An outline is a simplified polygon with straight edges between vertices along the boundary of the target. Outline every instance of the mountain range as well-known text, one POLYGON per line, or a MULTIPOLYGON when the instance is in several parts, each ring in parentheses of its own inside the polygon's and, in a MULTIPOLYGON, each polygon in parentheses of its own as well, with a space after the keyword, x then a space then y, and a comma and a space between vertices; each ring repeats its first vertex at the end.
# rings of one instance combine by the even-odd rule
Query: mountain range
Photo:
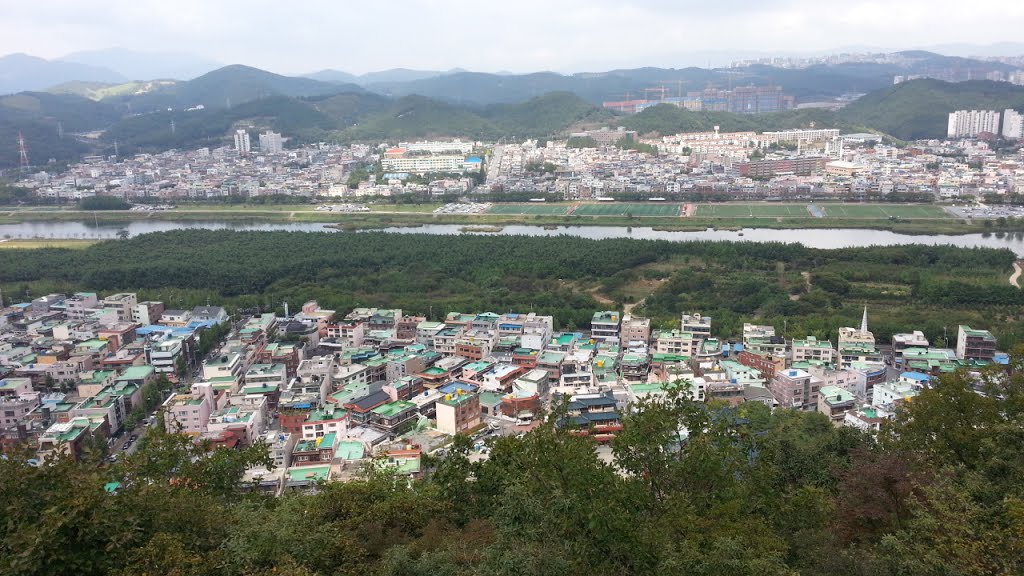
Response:
MULTIPOLYGON (((643 68, 566 76, 549 72, 521 75, 502 75, 452 71, 406 81, 344 82, 348 77, 323 73, 316 78, 284 76, 241 65, 226 66, 187 81, 106 82, 100 81, 65 82, 47 92, 31 91, 0 97, 0 167, 17 165, 17 134, 24 134, 33 164, 73 160, 87 152, 112 153, 115 141, 122 153, 222 145, 238 127, 278 130, 294 143, 325 141, 376 141, 449 136, 482 139, 561 136, 581 126, 622 126, 643 133, 665 134, 720 126, 724 130, 767 130, 817 125, 876 131, 902 139, 943 137, 947 112, 967 108, 1024 108, 1024 87, 1002 82, 978 81, 950 83, 933 80, 917 80, 894 85, 882 76, 892 70, 886 65, 850 65, 786 71, 763 66, 729 70, 643 68), (767 82, 778 77, 810 99, 859 87, 869 93, 836 113, 813 108, 774 114, 743 115, 688 111, 669 105, 655 106, 633 116, 615 116, 597 104, 606 92, 660 83, 687 86, 718 82, 723 73, 737 83, 767 82)), ((963 62, 928 53, 909 53, 908 57, 932 66, 963 62)), ((428 72, 392 71, 394 77, 414 77, 428 72)))

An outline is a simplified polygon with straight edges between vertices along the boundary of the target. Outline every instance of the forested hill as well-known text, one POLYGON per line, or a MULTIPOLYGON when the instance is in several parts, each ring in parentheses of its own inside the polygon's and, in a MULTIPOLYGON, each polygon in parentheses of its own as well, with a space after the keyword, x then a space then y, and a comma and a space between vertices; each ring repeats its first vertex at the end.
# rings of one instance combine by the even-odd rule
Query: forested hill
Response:
POLYGON ((1001 112, 1009 108, 1024 110, 1024 86, 1018 86, 1007 82, 975 81, 952 83, 928 79, 905 82, 867 94, 841 110, 837 115, 841 121, 870 127, 904 140, 927 138, 943 138, 946 134, 948 114, 958 110, 995 110, 1001 112))
POLYGON ((656 325, 675 326, 680 313, 698 310, 715 318, 716 333, 728 338, 740 338, 744 321, 788 326, 788 337, 834 338, 840 326, 858 325, 865 302, 872 311, 872 329, 881 342, 909 329, 921 329, 932 342, 939 342, 951 327, 964 324, 992 330, 1005 348, 1024 341, 1024 328, 1014 318, 1024 302, 1024 293, 1007 283, 1016 256, 1009 250, 908 246, 816 251, 795 244, 645 241, 626 239, 592 240, 572 237, 460 236, 378 233, 310 233, 183 230, 97 244, 85 249, 0 250, 0 289, 8 296, 80 290, 141 292, 141 298, 182 300, 182 305, 198 305, 209 299, 235 307, 276 307, 283 301, 315 299, 327 308, 343 310, 362 305, 399 308, 420 314, 470 310, 533 311, 553 315, 559 328, 586 328, 594 311, 608 307, 592 296, 600 293, 617 307, 643 297, 646 303, 636 311, 653 318, 656 325), (810 288, 801 272, 810 273, 810 288))
MULTIPOLYGON (((781 576, 1012 575, 1024 573, 1024 441, 1024 374, 992 374, 977 392, 963 375, 949 375, 904 405, 876 438, 851 427, 836 427, 826 415, 745 403, 736 408, 685 401, 680 395, 636 404, 611 445, 614 467, 598 457, 592 440, 545 424, 522 437, 498 437, 485 460, 470 461, 471 440, 458 435, 443 458, 424 457, 424 479, 413 481, 382 468, 369 468, 363 480, 321 485, 313 495, 291 492, 279 498, 241 492, 243 470, 255 464, 268 465, 267 450, 260 444, 241 450, 217 449, 208 454, 189 437, 165 434, 161 425, 150 429, 136 451, 110 467, 100 463, 102 455, 90 450, 81 464, 64 459, 36 467, 16 453, 0 460, 0 496, 4 503, 4 521, 0 525, 0 571, 17 576, 101 576, 300 575, 462 576, 481 575, 781 576)), ((1010 364, 1020 366, 1024 359, 1016 354, 1010 364)))

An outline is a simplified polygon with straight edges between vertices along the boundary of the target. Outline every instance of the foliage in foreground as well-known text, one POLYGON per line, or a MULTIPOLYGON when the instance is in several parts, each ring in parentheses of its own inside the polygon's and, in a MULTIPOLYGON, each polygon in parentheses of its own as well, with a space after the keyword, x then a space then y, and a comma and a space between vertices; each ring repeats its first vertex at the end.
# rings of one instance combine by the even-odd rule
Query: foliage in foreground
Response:
POLYGON ((294 494, 276 499, 236 491, 243 468, 261 457, 259 449, 215 452, 208 457, 180 437, 154 432, 135 455, 112 467, 61 460, 36 469, 15 458, 0 461, 0 498, 4 503, 0 534, 0 572, 7 574, 351 574, 426 575, 515 574, 890 575, 907 574, 968 575, 1019 574, 1024 568, 1024 373, 1024 358, 1017 354, 1008 377, 988 376, 979 395, 962 375, 950 375, 910 403, 878 440, 850 428, 836 428, 821 414, 768 409, 756 403, 733 408, 691 403, 676 396, 647 404, 626 419, 624 432, 612 444, 620 469, 604 463, 589 440, 546 425, 522 438, 497 439, 487 462, 470 463, 468 439, 459 436, 445 459, 433 462, 427 479, 410 483, 379 472, 354 483, 324 485, 316 496, 294 494), (117 494, 106 494, 104 484, 112 480, 123 482, 117 494))

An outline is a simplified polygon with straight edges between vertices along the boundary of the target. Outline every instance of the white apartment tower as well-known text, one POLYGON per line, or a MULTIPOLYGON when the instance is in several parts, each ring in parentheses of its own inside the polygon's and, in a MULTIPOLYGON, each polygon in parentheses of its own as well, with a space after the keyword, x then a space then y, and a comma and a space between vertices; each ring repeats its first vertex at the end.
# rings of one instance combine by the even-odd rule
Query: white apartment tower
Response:
POLYGON ((268 131, 259 135, 259 141, 260 151, 264 154, 279 154, 283 151, 283 147, 281 134, 270 131, 268 131))
POLYGON ((947 136, 953 138, 974 137, 985 132, 999 134, 999 125, 1000 115, 999 111, 981 110, 961 110, 949 114, 947 136))
POLYGON ((234 147, 240 156, 245 156, 249 154, 251 150, 250 139, 248 132, 242 128, 236 131, 234 138, 234 147))
POLYGON ((1003 116, 1003 125, 1002 134, 1004 138, 1013 139, 1024 139, 1024 115, 1012 109, 1005 109, 1003 116))

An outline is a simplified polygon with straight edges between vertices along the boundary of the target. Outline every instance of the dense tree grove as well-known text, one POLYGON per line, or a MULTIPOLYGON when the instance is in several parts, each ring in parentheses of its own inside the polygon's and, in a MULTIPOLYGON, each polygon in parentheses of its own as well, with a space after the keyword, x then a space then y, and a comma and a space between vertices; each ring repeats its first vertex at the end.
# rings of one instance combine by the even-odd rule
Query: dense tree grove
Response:
POLYGON ((79 464, 61 460, 36 468, 17 456, 0 461, 0 491, 4 521, 0 523, 0 573, 16 575, 195 574, 569 575, 573 574, 824 575, 1013 575, 1024 571, 1024 437, 1024 359, 1017 355, 1007 373, 989 374, 979 386, 960 374, 950 375, 903 408, 877 438, 854 429, 834 427, 824 415, 744 404, 736 408, 686 401, 681 394, 639 405, 612 446, 616 467, 602 460, 591 441, 546 424, 522 438, 497 438, 487 461, 469 461, 470 440, 458 436, 445 459, 429 459, 424 479, 410 482, 376 470, 357 482, 324 485, 316 495, 290 494, 277 499, 239 491, 244 467, 267 459, 261 447, 205 453, 187 439, 155 431, 145 437, 138 452, 108 467, 96 455, 79 464), (115 494, 103 490, 108 482, 121 482, 115 494))
POLYGON ((837 327, 858 324, 863 306, 868 304, 872 328, 883 342, 893 333, 919 328, 935 343, 945 335, 955 337, 957 324, 966 323, 993 330, 1005 348, 1024 341, 1018 318, 1024 294, 1007 282, 1015 256, 1010 250, 909 246, 824 250, 777 243, 675 242, 621 239, 593 240, 574 237, 447 236, 383 233, 323 233, 180 230, 97 244, 85 249, 0 250, 0 288, 7 297, 83 289, 106 291, 137 290, 143 298, 166 301, 170 306, 195 306, 212 299, 238 309, 278 308, 283 300, 317 299, 324 307, 343 310, 356 306, 396 307, 437 318, 450 311, 533 311, 554 315, 561 328, 586 328, 595 309, 645 301, 635 312, 651 316, 658 325, 673 326, 681 312, 698 311, 714 317, 716 334, 738 338, 744 322, 755 320, 773 323, 788 336, 834 337, 837 327))

